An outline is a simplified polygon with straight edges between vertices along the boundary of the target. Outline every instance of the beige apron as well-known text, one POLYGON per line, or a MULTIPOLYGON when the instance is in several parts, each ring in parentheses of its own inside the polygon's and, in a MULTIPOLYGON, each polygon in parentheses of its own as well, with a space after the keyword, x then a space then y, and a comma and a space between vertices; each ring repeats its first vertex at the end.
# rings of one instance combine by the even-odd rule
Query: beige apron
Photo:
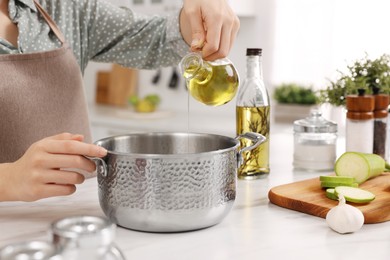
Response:
POLYGON ((64 132, 68 132, 76 134, 84 134, 86 143, 91 141, 88 115, 81 72, 73 53, 65 41, 64 37, 54 22, 38 3, 34 0, 38 10, 62 44, 61 48, 45 52, 21 54, 0 55, 0 163, 14 161, 21 157, 31 144, 43 138, 64 132))

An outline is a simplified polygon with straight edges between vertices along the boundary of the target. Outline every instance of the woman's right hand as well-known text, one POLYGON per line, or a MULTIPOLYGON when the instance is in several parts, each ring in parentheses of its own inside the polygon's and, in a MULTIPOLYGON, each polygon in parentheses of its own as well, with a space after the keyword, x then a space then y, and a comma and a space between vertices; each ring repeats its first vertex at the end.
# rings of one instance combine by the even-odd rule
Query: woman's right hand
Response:
POLYGON ((12 163, 0 164, 0 201, 33 201, 48 197, 69 195, 75 192, 76 188, 76 184, 81 184, 85 178, 82 174, 68 169, 78 169, 92 173, 95 169, 95 164, 83 156, 98 157, 102 157, 106 155, 107 151, 103 148, 93 144, 88 144, 83 142, 83 136, 66 133, 58 134, 41 140, 31 145, 22 157, 18 160, 12 163))

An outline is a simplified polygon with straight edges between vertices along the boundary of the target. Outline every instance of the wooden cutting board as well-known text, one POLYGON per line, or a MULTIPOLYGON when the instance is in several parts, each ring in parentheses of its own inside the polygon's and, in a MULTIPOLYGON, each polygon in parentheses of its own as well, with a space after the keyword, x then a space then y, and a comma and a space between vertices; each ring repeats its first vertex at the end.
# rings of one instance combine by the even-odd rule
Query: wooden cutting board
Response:
MULTIPOLYGON (((279 206, 320 217, 325 218, 327 213, 330 209, 338 204, 338 202, 327 198, 325 194, 325 190, 321 189, 319 177, 315 178, 278 186, 277 186, 269 190, 268 196, 271 202, 279 206)), ((383 173, 383 174, 375 178, 369 180, 358 186, 375 194, 376 198, 369 203, 364 204, 348 203, 360 209, 363 213, 365 217, 365 223, 378 223, 390 220, 390 173, 383 173)))

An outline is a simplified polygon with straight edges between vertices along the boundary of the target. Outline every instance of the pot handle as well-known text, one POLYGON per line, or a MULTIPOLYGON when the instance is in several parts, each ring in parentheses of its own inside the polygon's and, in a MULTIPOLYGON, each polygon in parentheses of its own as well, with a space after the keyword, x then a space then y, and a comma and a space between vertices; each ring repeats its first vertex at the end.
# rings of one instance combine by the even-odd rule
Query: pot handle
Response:
POLYGON ((257 147, 266 140, 266 137, 258 133, 252 132, 247 132, 245 133, 240 135, 235 138, 237 140, 244 138, 251 140, 253 143, 252 145, 244 147, 238 151, 238 155, 237 162, 238 167, 240 167, 241 166, 243 162, 243 158, 242 154, 247 151, 249 151, 256 148, 257 147))
POLYGON ((108 170, 107 169, 107 165, 105 161, 102 158, 96 157, 83 156, 86 158, 94 162, 96 166, 96 170, 97 174, 101 174, 103 177, 107 177, 108 170))

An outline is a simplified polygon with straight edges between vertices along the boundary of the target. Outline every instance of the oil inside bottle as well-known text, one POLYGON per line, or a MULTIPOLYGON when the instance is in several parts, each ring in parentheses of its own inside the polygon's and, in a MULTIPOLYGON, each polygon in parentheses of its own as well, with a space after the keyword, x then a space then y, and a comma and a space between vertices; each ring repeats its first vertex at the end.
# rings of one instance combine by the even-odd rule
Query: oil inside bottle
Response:
MULTIPOLYGON (((254 132, 259 133, 265 136, 266 140, 256 148, 249 151, 243 152, 244 162, 240 167, 238 171, 238 178, 243 179, 256 179, 264 177, 270 172, 269 161, 269 140, 270 118, 270 106, 250 107, 246 107, 236 106, 237 130, 237 136, 246 132, 254 132)), ((251 145, 250 141, 244 138, 240 140, 242 148, 251 145)))
POLYGON ((238 74, 232 63, 227 58, 211 62, 203 61, 201 57, 191 53, 190 56, 186 56, 181 63, 184 79, 185 77, 188 90, 191 96, 201 103, 211 106, 219 106, 227 103, 233 99, 237 92, 239 84, 239 79, 238 74))

